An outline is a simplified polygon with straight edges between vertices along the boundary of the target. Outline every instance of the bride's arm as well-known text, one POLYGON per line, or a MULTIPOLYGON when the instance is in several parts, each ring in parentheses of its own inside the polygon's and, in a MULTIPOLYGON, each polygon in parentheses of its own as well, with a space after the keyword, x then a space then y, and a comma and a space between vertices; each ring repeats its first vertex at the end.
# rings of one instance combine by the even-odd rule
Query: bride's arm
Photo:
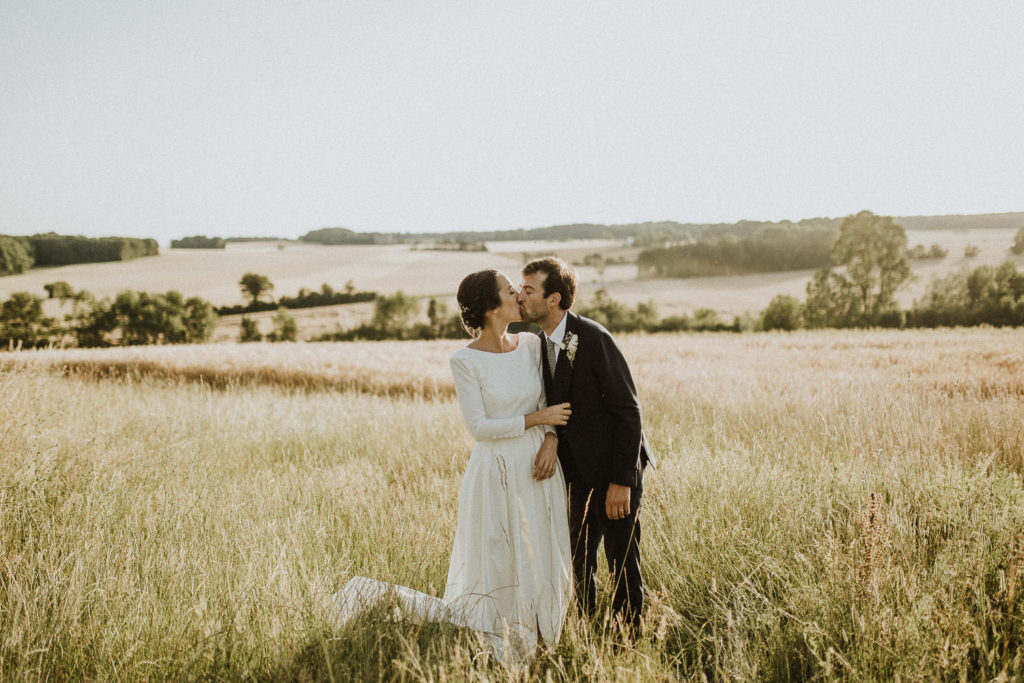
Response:
POLYGON ((471 433, 476 440, 491 440, 518 437, 528 429, 543 424, 565 424, 568 418, 568 404, 541 409, 522 416, 514 416, 506 418, 488 418, 484 408, 482 395, 479 383, 471 369, 462 358, 452 357, 450 361, 457 397, 465 421, 471 433))

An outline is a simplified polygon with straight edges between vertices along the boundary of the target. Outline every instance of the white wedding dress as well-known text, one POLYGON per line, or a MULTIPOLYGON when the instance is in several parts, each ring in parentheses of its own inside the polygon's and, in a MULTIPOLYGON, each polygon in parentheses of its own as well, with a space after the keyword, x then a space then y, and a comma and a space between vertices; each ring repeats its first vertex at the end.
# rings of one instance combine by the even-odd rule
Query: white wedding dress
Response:
POLYGON ((457 525, 443 599, 369 578, 355 577, 333 597, 333 622, 340 627, 360 611, 387 596, 395 596, 408 614, 419 620, 445 621, 480 632, 498 660, 507 663, 529 657, 541 643, 552 647, 558 641, 569 602, 571 569, 565 482, 559 465, 554 476, 539 483, 532 478, 534 461, 547 427, 525 428, 524 415, 544 406, 540 339, 534 334, 520 333, 516 350, 505 353, 491 353, 464 347, 453 354, 450 360, 457 396, 466 424, 476 441, 461 486, 458 502, 457 525))

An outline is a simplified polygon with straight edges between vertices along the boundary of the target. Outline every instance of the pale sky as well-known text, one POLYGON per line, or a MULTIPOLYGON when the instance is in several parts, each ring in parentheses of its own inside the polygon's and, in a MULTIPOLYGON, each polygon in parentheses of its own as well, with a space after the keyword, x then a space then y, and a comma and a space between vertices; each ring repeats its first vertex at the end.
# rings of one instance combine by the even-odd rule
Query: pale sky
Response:
POLYGON ((190 234, 295 236, 320 227, 343 226, 364 232, 500 229, 579 222, 620 223, 656 220, 707 222, 841 216, 865 209, 891 215, 1024 211, 1024 4, 1016 1, 777 1, 501 1, 227 2, 216 0, 0 0, 0 232, 153 236, 162 241, 190 234))

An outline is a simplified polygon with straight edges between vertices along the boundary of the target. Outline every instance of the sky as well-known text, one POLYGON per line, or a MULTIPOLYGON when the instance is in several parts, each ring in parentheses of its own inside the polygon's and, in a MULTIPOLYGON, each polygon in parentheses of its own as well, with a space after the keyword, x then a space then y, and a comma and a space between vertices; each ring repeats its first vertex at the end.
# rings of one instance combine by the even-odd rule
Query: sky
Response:
POLYGON ((1024 2, 678 0, 568 1, 417 0, 230 2, 218 0, 0 0, 0 234, 60 233, 171 238, 193 235, 296 237, 316 228, 341 226, 365 232, 491 230, 585 222, 781 220, 846 215, 865 209, 894 216, 1024 211, 1024 2))

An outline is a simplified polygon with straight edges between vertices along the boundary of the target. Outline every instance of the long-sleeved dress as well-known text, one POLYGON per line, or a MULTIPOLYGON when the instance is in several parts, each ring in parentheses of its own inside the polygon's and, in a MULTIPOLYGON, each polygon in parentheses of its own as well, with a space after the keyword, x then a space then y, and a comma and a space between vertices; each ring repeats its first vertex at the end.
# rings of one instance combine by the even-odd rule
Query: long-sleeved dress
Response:
POLYGON ((335 595, 335 621, 343 622, 368 603, 393 590, 413 617, 447 621, 482 632, 490 650, 502 661, 530 655, 542 639, 549 647, 558 641, 570 597, 571 568, 565 483, 559 465, 554 476, 539 483, 532 478, 534 460, 544 438, 545 427, 525 428, 525 415, 544 406, 539 337, 522 332, 515 350, 504 353, 491 353, 464 347, 453 354, 450 360, 458 401, 466 424, 476 440, 459 493, 456 529, 444 598, 439 599, 405 588, 357 576, 335 595))

